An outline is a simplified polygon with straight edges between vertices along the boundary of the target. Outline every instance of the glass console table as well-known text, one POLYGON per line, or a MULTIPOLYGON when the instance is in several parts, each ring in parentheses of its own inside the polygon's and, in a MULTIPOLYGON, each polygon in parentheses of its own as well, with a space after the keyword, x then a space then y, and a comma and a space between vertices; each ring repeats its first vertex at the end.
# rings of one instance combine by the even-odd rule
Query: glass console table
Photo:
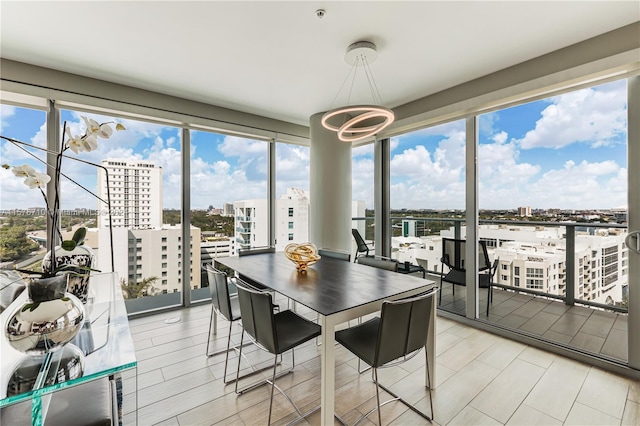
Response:
POLYGON ((89 283, 89 300, 85 308, 85 316, 83 328, 73 340, 62 348, 45 355, 28 355, 14 349, 8 342, 4 334, 6 324, 16 306, 21 306, 27 297, 26 290, 0 315, 2 328, 0 339, 0 424, 14 425, 81 424, 93 423, 96 417, 101 423, 122 424, 122 395, 127 394, 127 401, 131 400, 137 406, 137 363, 122 293, 115 273, 92 274, 89 283), (129 376, 135 379, 123 381, 119 374, 126 370, 132 370, 129 376), (123 386, 133 388, 124 390, 123 386))

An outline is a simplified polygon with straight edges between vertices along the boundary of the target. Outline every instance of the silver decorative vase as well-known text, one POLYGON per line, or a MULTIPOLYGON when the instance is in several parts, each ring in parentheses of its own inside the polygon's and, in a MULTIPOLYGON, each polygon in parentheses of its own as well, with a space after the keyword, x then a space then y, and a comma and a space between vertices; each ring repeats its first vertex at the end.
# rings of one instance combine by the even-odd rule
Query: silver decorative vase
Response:
POLYGON ((5 334, 10 345, 18 351, 34 355, 44 354, 59 349, 74 338, 81 329, 84 321, 84 310, 82 302, 76 297, 66 291, 67 287, 68 276, 64 274, 48 278, 32 278, 28 284, 29 299, 17 308, 10 317, 5 328, 5 334))
MULTIPOLYGON (((56 262, 56 267, 69 266, 63 270, 70 273, 67 290, 75 296, 80 299, 83 304, 86 304, 89 298, 89 291, 90 269, 94 267, 96 257, 92 249, 84 245, 78 245, 72 250, 65 250, 60 246, 56 246, 55 250, 56 262)), ((42 260, 42 270, 49 273, 51 269, 51 251, 49 251, 42 260)))

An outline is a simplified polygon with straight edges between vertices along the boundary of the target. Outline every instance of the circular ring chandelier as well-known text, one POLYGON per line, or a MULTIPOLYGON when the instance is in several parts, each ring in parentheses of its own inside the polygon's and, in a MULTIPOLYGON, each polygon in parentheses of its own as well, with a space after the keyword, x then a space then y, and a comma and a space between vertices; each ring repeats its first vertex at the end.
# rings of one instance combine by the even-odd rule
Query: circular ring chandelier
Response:
MULTIPOLYGON (((345 142, 352 142, 366 139, 376 134, 393 123, 395 116, 392 110, 383 106, 375 104, 371 105, 356 105, 346 106, 330 110, 324 114, 321 120, 322 126, 329 130, 337 132, 338 139, 345 142)), ((367 41, 360 41, 348 46, 344 61, 353 66, 352 70, 354 73, 349 94, 351 94, 357 69, 361 65, 364 69, 374 102, 383 103, 369 67, 369 63, 373 62, 377 56, 376 45, 367 41)), ((344 86, 344 82, 336 97, 337 98, 344 86)))
POLYGON ((352 142, 367 138, 374 135, 391 124, 394 120, 394 115, 393 111, 385 107, 373 105, 359 105, 355 106, 343 107, 329 111, 323 115, 321 122, 324 127, 337 133, 339 140, 346 142, 352 142), (331 123, 330 119, 343 122, 339 126, 331 123), (345 117, 352 117, 346 121, 345 117), (366 122, 365 125, 360 123, 366 122))

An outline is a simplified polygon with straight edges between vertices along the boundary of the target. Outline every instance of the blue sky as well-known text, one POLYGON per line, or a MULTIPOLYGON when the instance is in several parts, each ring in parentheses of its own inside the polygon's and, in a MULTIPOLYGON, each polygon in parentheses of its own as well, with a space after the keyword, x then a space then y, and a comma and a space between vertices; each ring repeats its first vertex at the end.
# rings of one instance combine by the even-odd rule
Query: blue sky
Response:
MULTIPOLYGON (((479 164, 480 207, 488 209, 512 209, 517 207, 582 209, 626 206, 626 81, 617 81, 482 115, 479 120, 480 133, 479 164)), ((391 183, 391 208, 463 209, 465 197, 464 121, 460 120, 392 138, 391 183)), ((191 139, 191 193, 193 208, 222 207, 223 202, 266 197, 266 144, 260 141, 199 131, 193 131, 191 139)), ((130 120, 118 120, 128 128, 125 132, 118 132, 110 140, 101 140, 97 151, 79 154, 83 160, 98 162, 106 158, 142 158, 152 160, 163 168, 163 195, 165 208, 180 208, 180 132, 177 128, 130 120)), ((284 194, 288 186, 308 190, 309 148, 277 143, 277 196, 284 194)), ((0 109, 1 134, 44 147, 44 112, 3 105, 0 109)), ((373 201, 373 150, 370 145, 353 149, 353 198, 363 200, 371 208, 373 201)), ((42 206, 43 202, 39 193, 26 187, 8 171, 0 168, 1 188, 0 209, 42 206)), ((65 195, 64 208, 95 207, 98 202, 66 181, 62 190, 65 195)), ((95 168, 66 160, 64 171, 91 189, 96 187, 95 168)), ((13 165, 28 164, 43 172, 45 168, 5 142, 0 145, 1 162, 13 165)), ((80 116, 85 114, 99 122, 112 121, 112 118, 63 110, 62 115, 74 134, 85 131, 80 116)))

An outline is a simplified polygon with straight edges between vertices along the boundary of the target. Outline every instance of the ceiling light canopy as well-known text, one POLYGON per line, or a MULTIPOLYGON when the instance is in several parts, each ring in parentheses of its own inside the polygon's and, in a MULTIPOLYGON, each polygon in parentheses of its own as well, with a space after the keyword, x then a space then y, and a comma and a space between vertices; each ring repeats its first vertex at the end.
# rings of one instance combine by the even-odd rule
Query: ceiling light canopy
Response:
POLYGON ((381 97, 369 66, 377 57, 376 45, 367 41, 360 41, 349 46, 345 55, 345 61, 353 67, 345 79, 334 101, 342 91, 349 76, 353 73, 347 106, 330 110, 323 115, 321 123, 326 129, 337 132, 338 139, 345 142, 352 142, 362 140, 374 135, 393 123, 395 117, 392 110, 383 106, 381 97), (374 104, 368 105, 348 105, 356 76, 358 67, 362 67, 367 80, 374 104))

